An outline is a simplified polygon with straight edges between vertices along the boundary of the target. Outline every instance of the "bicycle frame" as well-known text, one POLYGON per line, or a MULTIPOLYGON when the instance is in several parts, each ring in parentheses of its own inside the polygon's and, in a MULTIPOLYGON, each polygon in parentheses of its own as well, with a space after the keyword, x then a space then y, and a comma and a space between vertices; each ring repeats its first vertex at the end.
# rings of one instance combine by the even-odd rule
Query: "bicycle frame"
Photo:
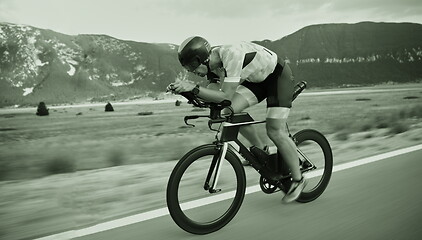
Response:
MULTIPOLYGON (((251 163, 252 167, 261 173, 261 172, 266 170, 263 165, 238 138, 240 127, 250 125, 265 123, 267 121, 254 121, 252 117, 247 113, 240 113, 231 115, 231 122, 223 122, 222 125, 221 135, 218 139, 218 134, 221 130, 214 130, 217 131, 216 141, 214 143, 220 152, 213 159, 203 188, 211 193, 215 193, 222 190, 217 188, 218 181, 220 174, 220 170, 224 161, 221 160, 225 158, 227 151, 231 151, 238 156, 238 159, 244 158, 251 163), (210 182, 214 172, 214 176, 211 186, 210 182)), ((296 149, 301 157, 310 163, 309 167, 301 171, 304 172, 314 169, 315 165, 310 160, 300 149, 296 149)), ((291 178, 291 174, 281 176, 281 179, 291 178)), ((211 122, 210 127, 211 128, 211 122)))

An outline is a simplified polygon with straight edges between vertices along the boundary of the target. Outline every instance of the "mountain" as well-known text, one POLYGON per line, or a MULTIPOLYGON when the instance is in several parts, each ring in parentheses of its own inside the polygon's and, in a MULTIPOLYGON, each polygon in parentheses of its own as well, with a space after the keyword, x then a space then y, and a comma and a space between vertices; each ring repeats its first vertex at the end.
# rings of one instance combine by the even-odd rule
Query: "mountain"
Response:
MULTIPOLYGON (((6 23, 0 23, 0 106, 18 105, 35 105, 42 100, 50 104, 88 101, 112 101, 162 92, 168 84, 178 78, 200 80, 184 71, 177 60, 177 44, 155 44, 121 40, 105 35, 81 35, 71 36, 44 29, 6 23)), ((296 81, 306 80, 311 87, 354 85, 365 85, 383 82, 399 82, 422 81, 422 25, 410 23, 381 23, 363 22, 355 24, 328 24, 308 26, 292 34, 275 41, 255 41, 274 51, 282 58, 290 60, 296 81)))
POLYGON ((28 26, 9 24, 0 24, 0 106, 19 104, 36 104, 40 101, 45 101, 49 103, 65 103, 92 100, 105 100, 124 99, 130 96, 145 95, 151 92, 161 91, 178 76, 183 77, 183 71, 178 61, 176 45, 170 44, 154 44, 120 40, 106 35, 84 35, 70 36, 51 31, 28 26))
POLYGON ((381 23, 364 22, 355 24, 329 24, 308 26, 288 36, 276 41, 262 41, 258 43, 276 52, 282 58, 290 60, 292 69, 298 81, 305 80, 309 82, 311 86, 326 86, 359 85, 374 84, 384 82, 409 82, 422 80, 422 25, 411 23, 381 23))

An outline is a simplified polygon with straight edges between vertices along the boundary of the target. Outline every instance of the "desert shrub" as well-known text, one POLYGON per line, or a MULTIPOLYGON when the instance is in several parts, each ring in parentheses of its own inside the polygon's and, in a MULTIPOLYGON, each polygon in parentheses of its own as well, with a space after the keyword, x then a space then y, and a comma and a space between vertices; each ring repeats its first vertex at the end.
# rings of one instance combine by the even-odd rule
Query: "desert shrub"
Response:
POLYGON ((304 116, 299 119, 301 120, 309 120, 312 118, 308 116, 304 116))
POLYGON ((422 104, 419 104, 408 108, 406 114, 407 117, 412 118, 422 118, 422 104))
POLYGON ((49 115, 49 109, 45 106, 47 105, 43 102, 40 102, 37 109, 36 115, 41 116, 45 116, 49 115))
POLYGON ((337 119, 331 123, 331 129, 333 133, 338 133, 338 140, 346 139, 346 134, 357 132, 369 131, 373 129, 387 129, 388 132, 393 133, 401 133, 406 131, 410 129, 410 123, 406 120, 411 119, 418 119, 422 118, 422 105, 411 105, 404 108, 387 110, 388 111, 378 111, 377 113, 370 115, 366 118, 356 119, 352 120, 348 119, 337 119))
POLYGON ((379 122, 376 127, 380 129, 384 129, 389 127, 389 124, 386 122, 379 122))
POLYGON ((350 131, 351 127, 353 124, 354 123, 348 120, 346 120, 340 119, 342 120, 337 120, 332 123, 331 126, 333 130, 333 132, 346 132, 350 131))
POLYGON ((180 100, 176 100, 175 105, 176 106, 180 106, 182 102, 180 100))
POLYGON ((372 122, 368 121, 361 124, 363 125, 360 125, 360 130, 363 131, 368 131, 372 129, 373 127, 373 126, 372 122))
POLYGON ((381 129, 388 128, 391 124, 392 116, 394 115, 389 115, 391 116, 377 116, 373 119, 376 128, 381 129))
POLYGON ((369 139, 375 137, 373 135, 369 133, 370 134, 366 134, 364 137, 365 139, 369 139))
POLYGON ((422 118, 422 105, 418 104, 419 105, 411 105, 405 108, 400 109, 392 112, 386 117, 390 119, 391 120, 399 120, 413 118, 422 118))
POLYGON ((18 129, 14 128, 0 128, 0 132, 7 131, 14 131, 18 129))
POLYGON ((138 115, 142 116, 149 115, 153 115, 153 112, 139 112, 138 115))
POLYGON ((410 129, 410 124, 407 120, 416 118, 418 119, 422 117, 422 105, 413 105, 415 106, 410 106, 406 108, 400 109, 390 112, 384 116, 380 116, 376 117, 374 121, 377 128, 388 128, 391 134, 397 134, 405 132, 410 129))
POLYGON ((111 112, 115 110, 114 109, 110 102, 108 102, 105 107, 105 111, 107 112, 111 112))
POLYGON ((56 156, 48 161, 45 167, 46 172, 50 174, 55 174, 66 173, 75 172, 76 170, 76 164, 74 160, 68 157, 64 156, 56 156))
POLYGON ((417 99, 420 97, 414 96, 407 96, 402 99, 417 99))
POLYGON ((125 160, 123 152, 119 150, 113 150, 111 151, 110 151, 107 159, 108 163, 112 165, 110 166, 119 166, 124 164, 125 160))
POLYGON ((408 114, 408 111, 405 109, 403 109, 399 111, 398 116, 400 119, 404 119, 407 118, 408 114))
POLYGON ((404 122, 396 122, 395 124, 390 127, 390 133, 395 134, 397 134, 405 132, 409 130, 410 129, 409 125, 404 122))
POLYGON ((9 174, 11 169, 10 164, 9 162, 3 161, 0 160, 0 181, 7 179, 7 175, 9 174))
POLYGON ((349 133, 345 131, 344 131, 337 133, 335 136, 335 138, 336 140, 345 141, 349 139, 349 133))

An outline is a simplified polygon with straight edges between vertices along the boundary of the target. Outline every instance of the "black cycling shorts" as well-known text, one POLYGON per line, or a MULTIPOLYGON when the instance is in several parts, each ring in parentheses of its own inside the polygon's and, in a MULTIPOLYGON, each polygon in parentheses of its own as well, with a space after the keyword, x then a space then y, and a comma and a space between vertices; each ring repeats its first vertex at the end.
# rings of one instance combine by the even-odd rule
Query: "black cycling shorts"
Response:
POLYGON ((241 85, 247 88, 255 95, 259 102, 261 102, 265 99, 267 99, 267 108, 274 107, 282 107, 291 108, 292 104, 292 100, 294 89, 294 80, 292 75, 292 71, 287 63, 283 67, 279 60, 275 69, 264 81, 257 83, 250 82, 244 81, 241 85))

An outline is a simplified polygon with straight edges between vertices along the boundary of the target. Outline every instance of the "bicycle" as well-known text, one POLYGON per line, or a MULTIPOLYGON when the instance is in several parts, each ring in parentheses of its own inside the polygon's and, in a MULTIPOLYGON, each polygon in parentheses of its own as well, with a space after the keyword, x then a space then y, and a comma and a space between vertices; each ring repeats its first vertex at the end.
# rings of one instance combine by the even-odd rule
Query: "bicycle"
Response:
MULTIPOLYGON (((220 103, 206 103, 189 92, 179 93, 186 98, 190 104, 200 108, 210 108, 210 114, 185 116, 184 121, 186 125, 194 126, 187 121, 203 117, 209 118, 208 125, 211 131, 216 131, 216 141, 194 148, 183 156, 178 162, 171 173, 167 186, 166 198, 168 209, 173 220, 182 229, 193 234, 209 234, 222 228, 232 220, 239 210, 244 198, 246 189, 246 179, 244 167, 241 162, 242 158, 246 159, 250 164, 260 175, 260 189, 267 194, 271 194, 280 191, 286 192, 289 188, 292 180, 288 168, 284 165, 279 152, 269 154, 253 146, 249 149, 238 140, 239 127, 248 125, 264 123, 266 121, 256 121, 247 113, 234 113, 230 107, 231 102, 227 100, 220 103), (231 113, 222 115, 221 111, 227 107, 231 113), (220 124, 218 128, 213 128, 213 124, 220 124)), ((302 203, 310 202, 316 199, 324 192, 331 178, 333 163, 333 158, 330 144, 322 134, 312 129, 304 129, 293 135, 289 134, 297 146, 301 172, 309 178, 307 186, 296 201, 302 203)), ((296 85, 293 100, 306 88, 306 82, 302 82, 296 85)))

